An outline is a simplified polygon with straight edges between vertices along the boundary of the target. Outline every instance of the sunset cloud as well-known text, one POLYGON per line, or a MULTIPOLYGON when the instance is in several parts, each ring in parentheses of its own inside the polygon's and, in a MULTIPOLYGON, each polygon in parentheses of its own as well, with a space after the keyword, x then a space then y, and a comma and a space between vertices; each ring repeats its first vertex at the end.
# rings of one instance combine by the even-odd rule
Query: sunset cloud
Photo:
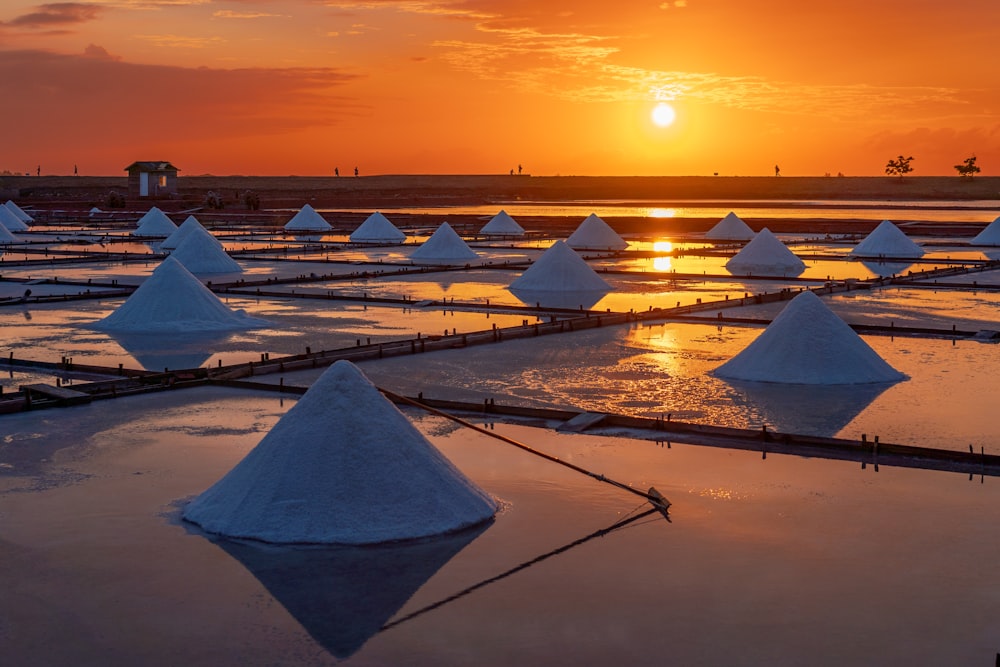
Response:
POLYGON ((52 3, 37 6, 35 11, 17 16, 9 21, 0 24, 8 27, 38 29, 48 29, 92 21, 98 18, 105 9, 88 3, 52 3))

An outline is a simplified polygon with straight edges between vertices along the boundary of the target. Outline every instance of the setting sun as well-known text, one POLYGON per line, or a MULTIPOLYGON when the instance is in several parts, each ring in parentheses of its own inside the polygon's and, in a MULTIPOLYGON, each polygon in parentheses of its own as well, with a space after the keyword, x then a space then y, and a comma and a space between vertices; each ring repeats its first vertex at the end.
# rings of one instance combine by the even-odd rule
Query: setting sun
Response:
POLYGON ((669 126, 674 122, 676 115, 675 111, 672 106, 664 102, 659 102, 654 108, 651 113, 651 117, 654 124, 660 127, 665 127, 669 126))

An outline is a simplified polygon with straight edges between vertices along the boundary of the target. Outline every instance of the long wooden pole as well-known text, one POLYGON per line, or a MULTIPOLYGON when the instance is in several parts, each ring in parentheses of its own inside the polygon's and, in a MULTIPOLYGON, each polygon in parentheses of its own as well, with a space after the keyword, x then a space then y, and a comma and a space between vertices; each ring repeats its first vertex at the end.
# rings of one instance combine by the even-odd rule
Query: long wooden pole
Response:
POLYGON ((385 389, 379 388, 382 393, 393 402, 408 404, 452 421, 475 431, 519 448, 532 454, 568 468, 597 480, 611 485, 643 498, 650 502, 655 508, 665 513, 672 503, 653 487, 645 492, 563 460, 508 437, 483 428, 449 413, 432 407, 414 399, 400 395, 385 389))

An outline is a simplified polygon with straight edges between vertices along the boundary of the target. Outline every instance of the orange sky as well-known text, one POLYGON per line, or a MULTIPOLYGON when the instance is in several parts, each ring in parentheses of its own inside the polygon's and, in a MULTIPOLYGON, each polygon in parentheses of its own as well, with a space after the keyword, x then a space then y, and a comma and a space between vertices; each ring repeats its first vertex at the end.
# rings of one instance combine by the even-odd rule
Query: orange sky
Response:
POLYGON ((994 49, 1000 35, 1000 3, 995 0, 794 0, 687 0, 653 1, 537 0, 101 0, 48 4, 5 0, 0 10, 1 170, 63 174, 118 175, 133 160, 170 160, 183 174, 321 175, 360 167, 362 175, 397 173, 503 173, 519 164, 535 175, 769 175, 778 163, 784 175, 880 175, 889 158, 912 154, 914 175, 955 175, 954 165, 975 154, 984 176, 1000 174, 1000 76, 994 49), (673 126, 658 129, 649 119, 656 100, 669 100, 678 114, 673 126))

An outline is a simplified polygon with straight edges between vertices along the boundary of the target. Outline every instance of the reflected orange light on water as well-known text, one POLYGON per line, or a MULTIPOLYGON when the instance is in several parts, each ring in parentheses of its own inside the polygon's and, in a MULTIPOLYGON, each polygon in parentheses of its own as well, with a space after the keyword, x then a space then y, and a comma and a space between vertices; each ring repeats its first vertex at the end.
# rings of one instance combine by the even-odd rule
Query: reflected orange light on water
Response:
MULTIPOLYGON (((672 267, 672 261, 671 257, 662 256, 664 257, 653 257, 653 266, 654 270, 662 272, 670 271, 672 267)), ((669 241, 657 241, 653 243, 653 248, 654 252, 671 252, 673 249, 673 244, 669 241)))
POLYGON ((676 209, 672 208, 650 208, 647 213, 647 217, 658 218, 672 218, 676 217, 677 213, 676 209))

